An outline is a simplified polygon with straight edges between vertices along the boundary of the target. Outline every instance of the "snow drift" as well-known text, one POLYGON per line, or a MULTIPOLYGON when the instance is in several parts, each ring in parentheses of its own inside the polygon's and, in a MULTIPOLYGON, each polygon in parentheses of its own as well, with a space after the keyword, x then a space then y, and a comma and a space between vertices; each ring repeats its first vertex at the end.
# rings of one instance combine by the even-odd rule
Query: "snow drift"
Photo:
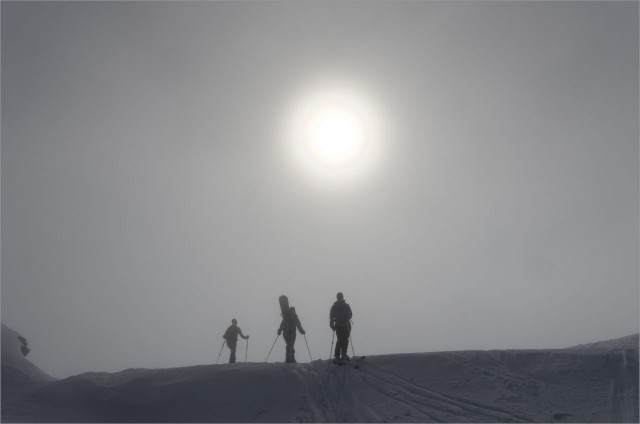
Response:
POLYGON ((88 373, 53 381, 22 357, 5 353, 5 329, 3 325, 2 379, 2 421, 94 422, 546 422, 638 422, 638 336, 557 350, 506 350, 446 352, 386 355, 367 357, 358 370, 348 365, 339 367, 323 359, 304 364, 281 364, 249 363, 197 366, 167 369, 130 369, 115 373, 88 373), (5 380, 5 370, 20 368, 31 380, 5 380))

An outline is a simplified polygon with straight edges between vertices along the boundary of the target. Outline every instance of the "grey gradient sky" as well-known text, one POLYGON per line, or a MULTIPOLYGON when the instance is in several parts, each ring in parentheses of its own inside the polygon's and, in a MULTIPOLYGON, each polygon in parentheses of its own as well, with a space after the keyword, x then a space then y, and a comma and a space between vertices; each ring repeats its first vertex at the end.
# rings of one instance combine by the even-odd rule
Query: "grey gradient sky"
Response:
MULTIPOLYGON (((239 2, 2 3, 2 321, 29 339, 32 361, 57 378, 85 371, 115 371, 133 367, 172 367, 215 362, 225 329, 233 317, 250 337, 249 361, 264 361, 279 324, 278 295, 285 293, 297 308, 315 359, 328 357, 331 338, 327 314, 337 291, 343 291, 354 312, 353 339, 357 355, 470 349, 562 347, 638 333, 639 308, 638 2, 239 2), (319 185, 286 151, 283 133, 300 98, 336 81, 364 95, 378 112, 380 153, 374 169, 356 184, 319 185)), ((297 339, 297 358, 309 360, 303 338, 297 339)), ((280 342, 269 360, 284 360, 284 344, 280 342)))

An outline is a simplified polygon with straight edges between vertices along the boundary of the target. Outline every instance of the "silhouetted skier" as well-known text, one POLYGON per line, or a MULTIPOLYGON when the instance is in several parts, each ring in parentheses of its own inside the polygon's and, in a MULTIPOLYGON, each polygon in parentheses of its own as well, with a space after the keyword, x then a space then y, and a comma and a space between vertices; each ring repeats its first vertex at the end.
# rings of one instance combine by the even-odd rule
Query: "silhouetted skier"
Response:
POLYGON ((352 312, 349 304, 345 302, 343 294, 340 292, 336 294, 337 300, 332 306, 330 310, 330 327, 336 333, 337 341, 334 356, 336 360, 349 360, 347 353, 350 335, 351 327, 350 321, 352 317, 352 312))
POLYGON ((290 363, 296 363, 294 346, 296 338, 296 329, 300 331, 304 336, 305 332, 295 311, 295 307, 290 307, 286 314, 283 314, 283 319, 277 332, 278 335, 283 334, 283 337, 286 343, 286 358, 285 362, 290 363))
POLYGON ((223 336, 225 340, 227 345, 231 351, 229 359, 229 363, 236 363, 236 349, 238 337, 239 334, 243 339, 248 339, 250 336, 244 336, 241 330, 237 325, 237 320, 232 318, 232 325, 228 327, 223 336))

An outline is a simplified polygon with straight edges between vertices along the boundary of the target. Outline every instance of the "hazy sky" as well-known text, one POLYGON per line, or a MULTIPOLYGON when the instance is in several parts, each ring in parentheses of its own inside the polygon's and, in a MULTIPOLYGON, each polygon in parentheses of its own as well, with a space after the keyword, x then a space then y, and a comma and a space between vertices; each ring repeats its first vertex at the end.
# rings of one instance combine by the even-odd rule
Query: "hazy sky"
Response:
MULTIPOLYGON (((29 339, 32 361, 57 378, 85 371, 116 371, 133 367, 172 367, 216 362, 225 329, 234 317, 250 339, 249 361, 264 361, 280 323, 278 295, 287 294, 300 315, 314 359, 329 357, 331 338, 327 313, 339 290, 354 309, 353 339, 356 355, 467 349, 562 347, 638 333, 639 283, 638 2, 276 2, 2 3, 2 321, 29 339), (369 164, 357 177, 344 170, 321 176, 292 153, 291 129, 311 98, 332 90, 350 94, 367 117, 369 164)), ((301 335, 296 345, 298 361, 310 359, 301 335)), ((284 343, 280 340, 269 360, 284 361, 284 343)), ((244 361, 244 341, 237 355, 244 361)))

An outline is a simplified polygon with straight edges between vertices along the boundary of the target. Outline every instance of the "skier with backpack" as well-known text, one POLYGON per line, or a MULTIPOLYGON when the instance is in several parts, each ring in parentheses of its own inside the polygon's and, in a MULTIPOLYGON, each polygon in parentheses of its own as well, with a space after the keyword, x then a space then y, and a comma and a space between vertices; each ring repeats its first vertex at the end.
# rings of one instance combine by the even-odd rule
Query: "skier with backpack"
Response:
POLYGON ((352 312, 349 304, 345 302, 343 293, 339 292, 336 296, 337 298, 330 310, 330 327, 335 333, 337 339, 334 356, 334 361, 349 360, 350 359, 347 353, 351 329, 351 324, 352 312))
POLYGON ((249 339, 249 335, 245 336, 237 325, 237 320, 232 318, 232 325, 228 327, 223 336, 230 351, 229 363, 236 363, 236 350, 238 335, 246 340, 249 339))
MULTIPOLYGON (((296 338, 296 328, 303 336, 306 332, 302 327, 294 307, 290 307, 287 309, 283 309, 282 314, 283 319, 277 332, 278 335, 282 334, 286 344, 286 356, 285 363, 296 363, 294 346, 296 338)), ((288 306, 288 299, 287 304, 288 306)))

